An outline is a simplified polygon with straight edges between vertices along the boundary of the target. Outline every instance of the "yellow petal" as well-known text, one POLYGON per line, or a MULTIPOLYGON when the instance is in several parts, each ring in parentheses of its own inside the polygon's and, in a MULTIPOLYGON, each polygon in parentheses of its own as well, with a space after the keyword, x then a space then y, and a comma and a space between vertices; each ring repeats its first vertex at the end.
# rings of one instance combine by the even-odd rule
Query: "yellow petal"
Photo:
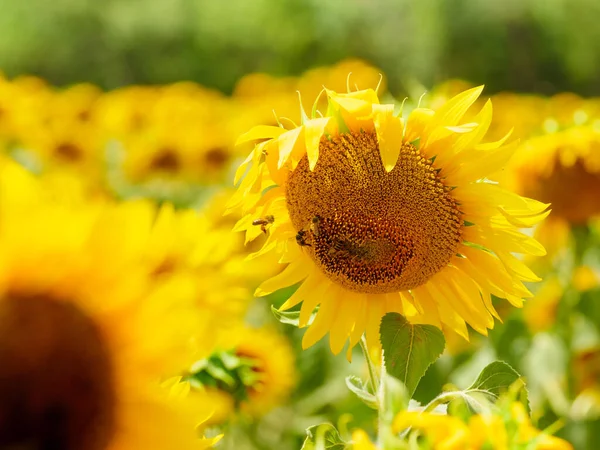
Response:
POLYGON ((366 334, 369 347, 370 346, 379 346, 380 338, 379 332, 381 320, 385 313, 385 306, 384 297, 379 295, 374 295, 369 297, 369 304, 367 309, 367 313, 366 334))
POLYGON ((274 126, 259 125, 254 127, 247 132, 241 135, 237 140, 235 146, 248 142, 256 140, 265 139, 272 139, 278 137, 287 131, 283 128, 274 126))
POLYGON ((309 275, 294 293, 279 309, 280 311, 284 311, 289 309, 295 306, 304 300, 307 296, 311 295, 313 291, 316 287, 319 280, 318 277, 312 276, 309 275))
POLYGON ((352 292, 347 295, 354 298, 354 303, 356 306, 355 314, 356 316, 356 320, 354 326, 350 335, 350 348, 354 347, 358 342, 363 334, 365 329, 367 318, 368 299, 366 298, 364 294, 354 293, 352 292))
POLYGON ((528 228, 532 227, 536 224, 542 222, 551 212, 551 210, 547 210, 541 214, 527 215, 515 215, 511 214, 502 207, 497 208, 501 213, 511 225, 521 228, 528 228))
POLYGON ((497 253, 497 249, 509 252, 529 254, 537 256, 544 256, 546 252, 545 248, 533 238, 511 228, 500 229, 484 225, 482 226, 477 224, 465 228, 463 237, 467 241, 480 245, 497 253))
MULTIPOLYGON (((441 329, 440 313, 436 304, 430 296, 422 289, 412 290, 411 295, 413 298, 415 303, 418 303, 423 311, 427 311, 427 319, 425 323, 433 325, 441 329), (422 294, 420 293, 425 292, 422 294)), ((416 316, 414 322, 411 317, 411 323, 421 323, 421 316, 416 316)))
POLYGON ((408 117, 404 135, 404 142, 411 143, 423 136, 424 136, 424 131, 433 118, 435 113, 433 110, 422 108, 417 108, 412 111, 408 117))
POLYGON ((300 263, 290 263, 283 271, 262 283, 255 291, 255 296, 262 297, 282 288, 290 286, 302 280, 308 276, 307 270, 305 265, 300 263))
POLYGON ((307 121, 305 125, 305 139, 307 155, 309 163, 309 167, 311 171, 315 168, 318 159, 320 142, 325 130, 331 119, 329 116, 324 118, 318 118, 307 121))
POLYGON ((353 304, 352 297, 349 298, 343 295, 343 289, 338 289, 332 296, 332 300, 336 303, 335 307, 336 311, 329 333, 330 341, 330 348, 333 354, 336 355, 340 353, 344 346, 349 336, 355 321, 355 314, 357 304, 353 304))
POLYGON ((542 280, 539 277, 521 261, 516 258, 512 254, 505 252, 495 251, 497 255, 509 272, 512 272, 522 280, 532 282, 538 282, 542 280))
POLYGON ((411 291, 416 300, 427 308, 427 305, 432 305, 437 308, 440 321, 442 322, 467 340, 469 340, 468 330, 466 326, 465 321, 452 307, 448 305, 447 301, 437 293, 431 293, 431 281, 423 285, 411 290, 411 291))
POLYGON ((234 185, 237 185, 239 181, 246 171, 248 165, 252 159, 254 155, 254 149, 247 157, 239 166, 236 170, 234 178, 234 185))
POLYGON ((394 116, 394 105, 386 105, 372 104, 373 120, 377 136, 379 148, 381 155, 382 161, 387 172, 391 171, 395 166, 398 159, 403 139, 403 124, 401 119, 394 116))
POLYGON ((460 177, 461 183, 465 183, 478 180, 505 167, 508 162, 518 148, 518 140, 512 143, 496 149, 483 151, 479 150, 473 150, 463 162, 460 172, 457 176, 460 177))
POLYGON ((324 280, 322 276, 315 275, 315 284, 311 292, 305 296, 300 313, 299 323, 299 327, 305 327, 308 323, 309 319, 316 307, 318 305, 330 298, 330 292, 333 287, 332 283, 324 280))
POLYGON ((503 267, 502 262, 494 255, 486 251, 477 249, 471 247, 463 246, 459 252, 466 256, 476 270, 480 271, 482 275, 487 277, 489 281, 497 286, 504 292, 508 294, 517 295, 521 297, 532 297, 532 294, 521 284, 519 280, 514 279, 503 267))
POLYGON ((330 90, 326 90, 327 96, 344 110, 352 114, 359 116, 366 116, 370 114, 371 105, 380 103, 376 93, 373 89, 367 89, 345 93, 337 93, 330 90))
POLYGON ((313 345, 322 338, 323 338, 332 325, 332 321, 335 313, 335 307, 337 303, 334 299, 328 298, 322 302, 319 310, 316 315, 314 322, 309 326, 302 339, 302 348, 305 349, 313 345))
POLYGON ((279 155, 277 169, 281 169, 281 167, 285 164, 292 153, 296 147, 300 144, 302 140, 300 138, 303 127, 298 127, 284 133, 278 138, 279 150, 279 155))
POLYGON ((487 100, 480 112, 472 119, 478 124, 473 131, 462 136, 461 136, 456 140, 455 144, 460 150, 470 148, 481 141, 486 134, 491 124, 493 112, 492 111, 492 104, 490 100, 487 100))
POLYGON ((464 115, 481 94, 484 86, 479 86, 467 90, 457 95, 441 106, 435 113, 435 121, 434 126, 453 126, 458 124, 464 115))
POLYGON ((475 147, 478 150, 489 150, 497 148, 503 145, 508 139, 511 136, 514 129, 510 129, 507 134, 500 139, 496 141, 487 143, 479 144, 475 147))
POLYGON ((487 335, 487 325, 491 316, 486 311, 482 315, 481 308, 476 308, 470 303, 472 299, 466 299, 460 292, 453 283, 449 282, 444 272, 439 272, 428 284, 428 289, 434 298, 445 299, 454 310, 472 327, 481 334, 487 335))

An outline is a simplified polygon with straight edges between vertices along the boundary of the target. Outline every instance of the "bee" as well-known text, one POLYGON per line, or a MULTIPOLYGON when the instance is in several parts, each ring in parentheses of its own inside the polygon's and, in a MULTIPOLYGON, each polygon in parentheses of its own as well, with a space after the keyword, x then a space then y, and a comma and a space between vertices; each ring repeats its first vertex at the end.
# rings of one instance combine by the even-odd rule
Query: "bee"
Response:
POLYGON ((267 225, 272 224, 275 220, 273 215, 268 215, 263 218, 261 218, 253 220, 252 225, 256 226, 260 225, 262 233, 266 233, 266 229, 267 225))
POLYGON ((308 231, 302 230, 298 232, 296 236, 296 241, 301 247, 304 246, 312 246, 306 242, 306 238, 307 232, 308 231))
POLYGON ((352 259, 361 259, 367 256, 368 252, 369 252, 367 247, 363 247, 350 241, 346 239, 338 239, 340 238, 334 240, 329 250, 330 254, 335 254, 340 256, 344 256, 348 257, 352 259))
POLYGON ((312 218, 312 222, 311 227, 310 227, 314 237, 318 238, 320 235, 320 224, 322 220, 322 218, 318 215, 317 215, 312 218))
POLYGON ((353 247, 351 243, 347 240, 343 239, 335 239, 332 244, 331 249, 337 252, 343 252, 352 253, 353 249, 353 247))

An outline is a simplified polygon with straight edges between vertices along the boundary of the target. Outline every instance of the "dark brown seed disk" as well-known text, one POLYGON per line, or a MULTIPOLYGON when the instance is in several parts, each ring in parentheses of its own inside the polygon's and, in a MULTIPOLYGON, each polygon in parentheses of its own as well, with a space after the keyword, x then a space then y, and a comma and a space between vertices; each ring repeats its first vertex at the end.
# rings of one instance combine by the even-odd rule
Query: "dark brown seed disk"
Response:
POLYGON ((99 330, 92 320, 71 304, 39 296, 24 297, 14 295, 0 300, 0 448, 31 448, 49 450, 102 450, 108 447, 115 427, 115 393, 111 360, 99 330))
POLYGON ((423 157, 415 146, 406 143, 402 146, 397 164, 392 171, 386 172, 381 161, 376 133, 347 133, 321 141, 318 160, 314 171, 310 171, 306 155, 287 179, 287 205, 291 220, 297 231, 305 231, 305 241, 308 245, 303 247, 327 277, 350 290, 365 293, 387 293, 414 288, 424 283, 449 263, 462 239, 462 215, 448 187, 444 185, 431 162, 423 157))

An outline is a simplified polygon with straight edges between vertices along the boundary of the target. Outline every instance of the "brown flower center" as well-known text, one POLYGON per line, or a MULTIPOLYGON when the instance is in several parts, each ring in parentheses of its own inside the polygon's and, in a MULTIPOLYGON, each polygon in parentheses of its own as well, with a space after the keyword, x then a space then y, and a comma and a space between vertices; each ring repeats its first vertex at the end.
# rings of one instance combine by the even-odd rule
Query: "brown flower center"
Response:
POLYGON ((287 207, 293 224, 302 237, 298 241, 327 277, 346 288, 357 292, 370 293, 387 293, 414 288, 422 284, 449 263, 461 241, 463 221, 457 205, 450 193, 451 189, 443 184, 431 162, 422 157, 418 149, 409 143, 402 146, 397 164, 392 171, 386 172, 382 164, 376 135, 372 133, 352 133, 321 140, 319 159, 314 171, 309 170, 307 156, 303 158, 289 177, 287 187, 287 207))
POLYGON ((169 172, 173 173, 178 171, 181 166, 181 162, 179 157, 174 149, 168 148, 163 148, 154 156, 150 162, 150 169, 155 170, 169 172))
POLYGON ((551 204, 552 213, 551 217, 560 217, 574 224, 583 224, 591 217, 600 213, 600 172, 590 172, 580 159, 575 164, 569 167, 562 166, 559 161, 555 161, 555 168, 547 179, 533 176, 529 179, 523 176, 524 195, 551 204))
POLYGON ((79 147, 72 143, 65 142, 58 145, 55 149, 55 153, 57 157, 70 162, 74 162, 80 160, 83 156, 83 152, 79 147))
POLYGON ((95 324, 79 310, 71 304, 39 296, 28 297, 10 296, 0 301, 0 448, 22 448, 74 450, 86 449, 101 450, 108 447, 114 427, 115 391, 113 386, 111 360, 100 333, 95 324))

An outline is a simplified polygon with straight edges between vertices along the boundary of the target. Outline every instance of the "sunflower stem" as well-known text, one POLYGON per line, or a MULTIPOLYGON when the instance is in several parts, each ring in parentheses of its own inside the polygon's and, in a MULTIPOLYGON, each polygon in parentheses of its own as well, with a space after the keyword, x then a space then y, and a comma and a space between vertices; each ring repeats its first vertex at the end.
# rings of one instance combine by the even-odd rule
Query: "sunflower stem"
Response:
POLYGON ((367 365, 369 373, 369 380, 371 389, 374 395, 377 395, 379 388, 379 380, 373 363, 370 356, 368 346, 364 334, 361 338, 360 343, 361 349, 365 358, 367 365))
POLYGON ((386 385, 385 380, 387 376, 383 352, 381 352, 381 359, 380 378, 376 394, 378 401, 378 415, 377 438, 376 440, 377 448, 385 448, 385 444, 389 435, 389 420, 386 402, 386 385))

